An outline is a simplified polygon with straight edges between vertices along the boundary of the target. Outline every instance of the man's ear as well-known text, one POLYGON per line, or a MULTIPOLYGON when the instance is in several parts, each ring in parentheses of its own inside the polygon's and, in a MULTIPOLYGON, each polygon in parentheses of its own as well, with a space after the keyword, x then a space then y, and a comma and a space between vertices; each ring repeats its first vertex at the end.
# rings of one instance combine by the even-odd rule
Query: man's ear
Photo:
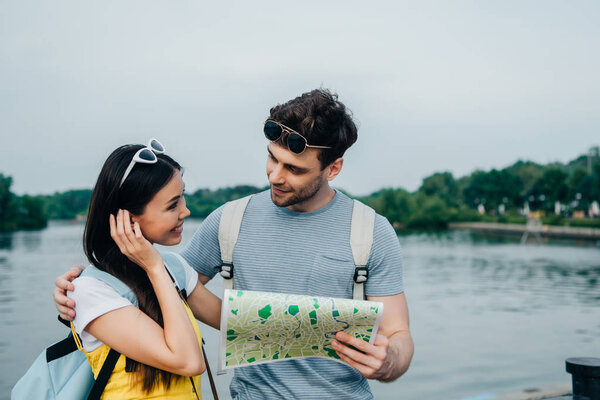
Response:
POLYGON ((333 161, 330 165, 326 167, 324 176, 328 181, 332 181, 341 171, 343 166, 343 158, 340 157, 333 161))

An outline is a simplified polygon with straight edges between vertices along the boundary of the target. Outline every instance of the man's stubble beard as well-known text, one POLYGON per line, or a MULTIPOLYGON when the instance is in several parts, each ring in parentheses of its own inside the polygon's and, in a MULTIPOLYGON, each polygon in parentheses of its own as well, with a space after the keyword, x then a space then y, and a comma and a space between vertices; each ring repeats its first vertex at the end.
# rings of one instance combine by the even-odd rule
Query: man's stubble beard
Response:
POLYGON ((274 204, 279 207, 288 207, 300 203, 307 201, 314 197, 322 187, 322 174, 317 179, 305 186, 301 188, 299 192, 296 193, 286 200, 282 199, 278 199, 271 190, 271 198, 274 204))

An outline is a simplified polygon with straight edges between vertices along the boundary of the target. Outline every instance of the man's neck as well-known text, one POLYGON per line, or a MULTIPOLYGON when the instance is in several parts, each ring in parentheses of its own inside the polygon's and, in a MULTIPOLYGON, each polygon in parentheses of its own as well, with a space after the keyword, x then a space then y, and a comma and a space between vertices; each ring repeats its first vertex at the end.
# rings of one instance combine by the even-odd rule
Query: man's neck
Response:
POLYGON ((287 207, 286 208, 291 211, 298 212, 312 212, 318 210, 322 208, 332 201, 335 195, 336 191, 326 183, 321 188, 314 196, 307 200, 300 203, 294 204, 287 207))

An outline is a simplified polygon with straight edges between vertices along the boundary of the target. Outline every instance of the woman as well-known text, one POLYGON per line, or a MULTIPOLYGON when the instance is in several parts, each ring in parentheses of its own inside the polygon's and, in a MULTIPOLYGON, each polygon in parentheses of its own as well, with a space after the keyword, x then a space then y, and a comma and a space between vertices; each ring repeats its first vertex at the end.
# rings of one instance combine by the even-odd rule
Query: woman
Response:
MULTIPOLYGON (((154 243, 168 246, 180 243, 184 219, 190 215, 183 194, 184 188, 180 165, 164 153, 164 147, 153 138, 148 146, 134 145, 122 145, 110 155, 103 166, 92 194, 84 235, 84 252, 93 266, 114 276, 131 288, 139 304, 139 309, 109 285, 94 277, 83 275, 73 282, 74 290, 68 294, 76 303, 76 316, 73 322, 94 373, 98 373, 111 348, 121 354, 104 391, 102 399, 164 398, 177 399, 200 399, 200 374, 206 369, 201 352, 201 335, 197 324, 178 292, 159 252, 153 247, 154 243)), ((208 299, 211 295, 198 280, 198 274, 185 263, 186 289, 189 302, 198 314, 202 314, 200 299, 208 299)))

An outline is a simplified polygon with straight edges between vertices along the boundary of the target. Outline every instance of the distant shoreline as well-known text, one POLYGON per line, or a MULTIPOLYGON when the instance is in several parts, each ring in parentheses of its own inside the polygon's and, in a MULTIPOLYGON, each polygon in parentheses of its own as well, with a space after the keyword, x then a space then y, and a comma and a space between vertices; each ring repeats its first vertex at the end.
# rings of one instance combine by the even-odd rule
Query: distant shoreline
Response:
POLYGON ((559 226, 546 225, 532 226, 525 224, 494 223, 484 222, 453 222, 448 225, 448 229, 461 229, 470 230, 478 232, 512 234, 522 235, 527 234, 533 237, 537 235, 544 238, 573 239, 580 240, 596 240, 600 241, 600 229, 581 227, 559 226))

